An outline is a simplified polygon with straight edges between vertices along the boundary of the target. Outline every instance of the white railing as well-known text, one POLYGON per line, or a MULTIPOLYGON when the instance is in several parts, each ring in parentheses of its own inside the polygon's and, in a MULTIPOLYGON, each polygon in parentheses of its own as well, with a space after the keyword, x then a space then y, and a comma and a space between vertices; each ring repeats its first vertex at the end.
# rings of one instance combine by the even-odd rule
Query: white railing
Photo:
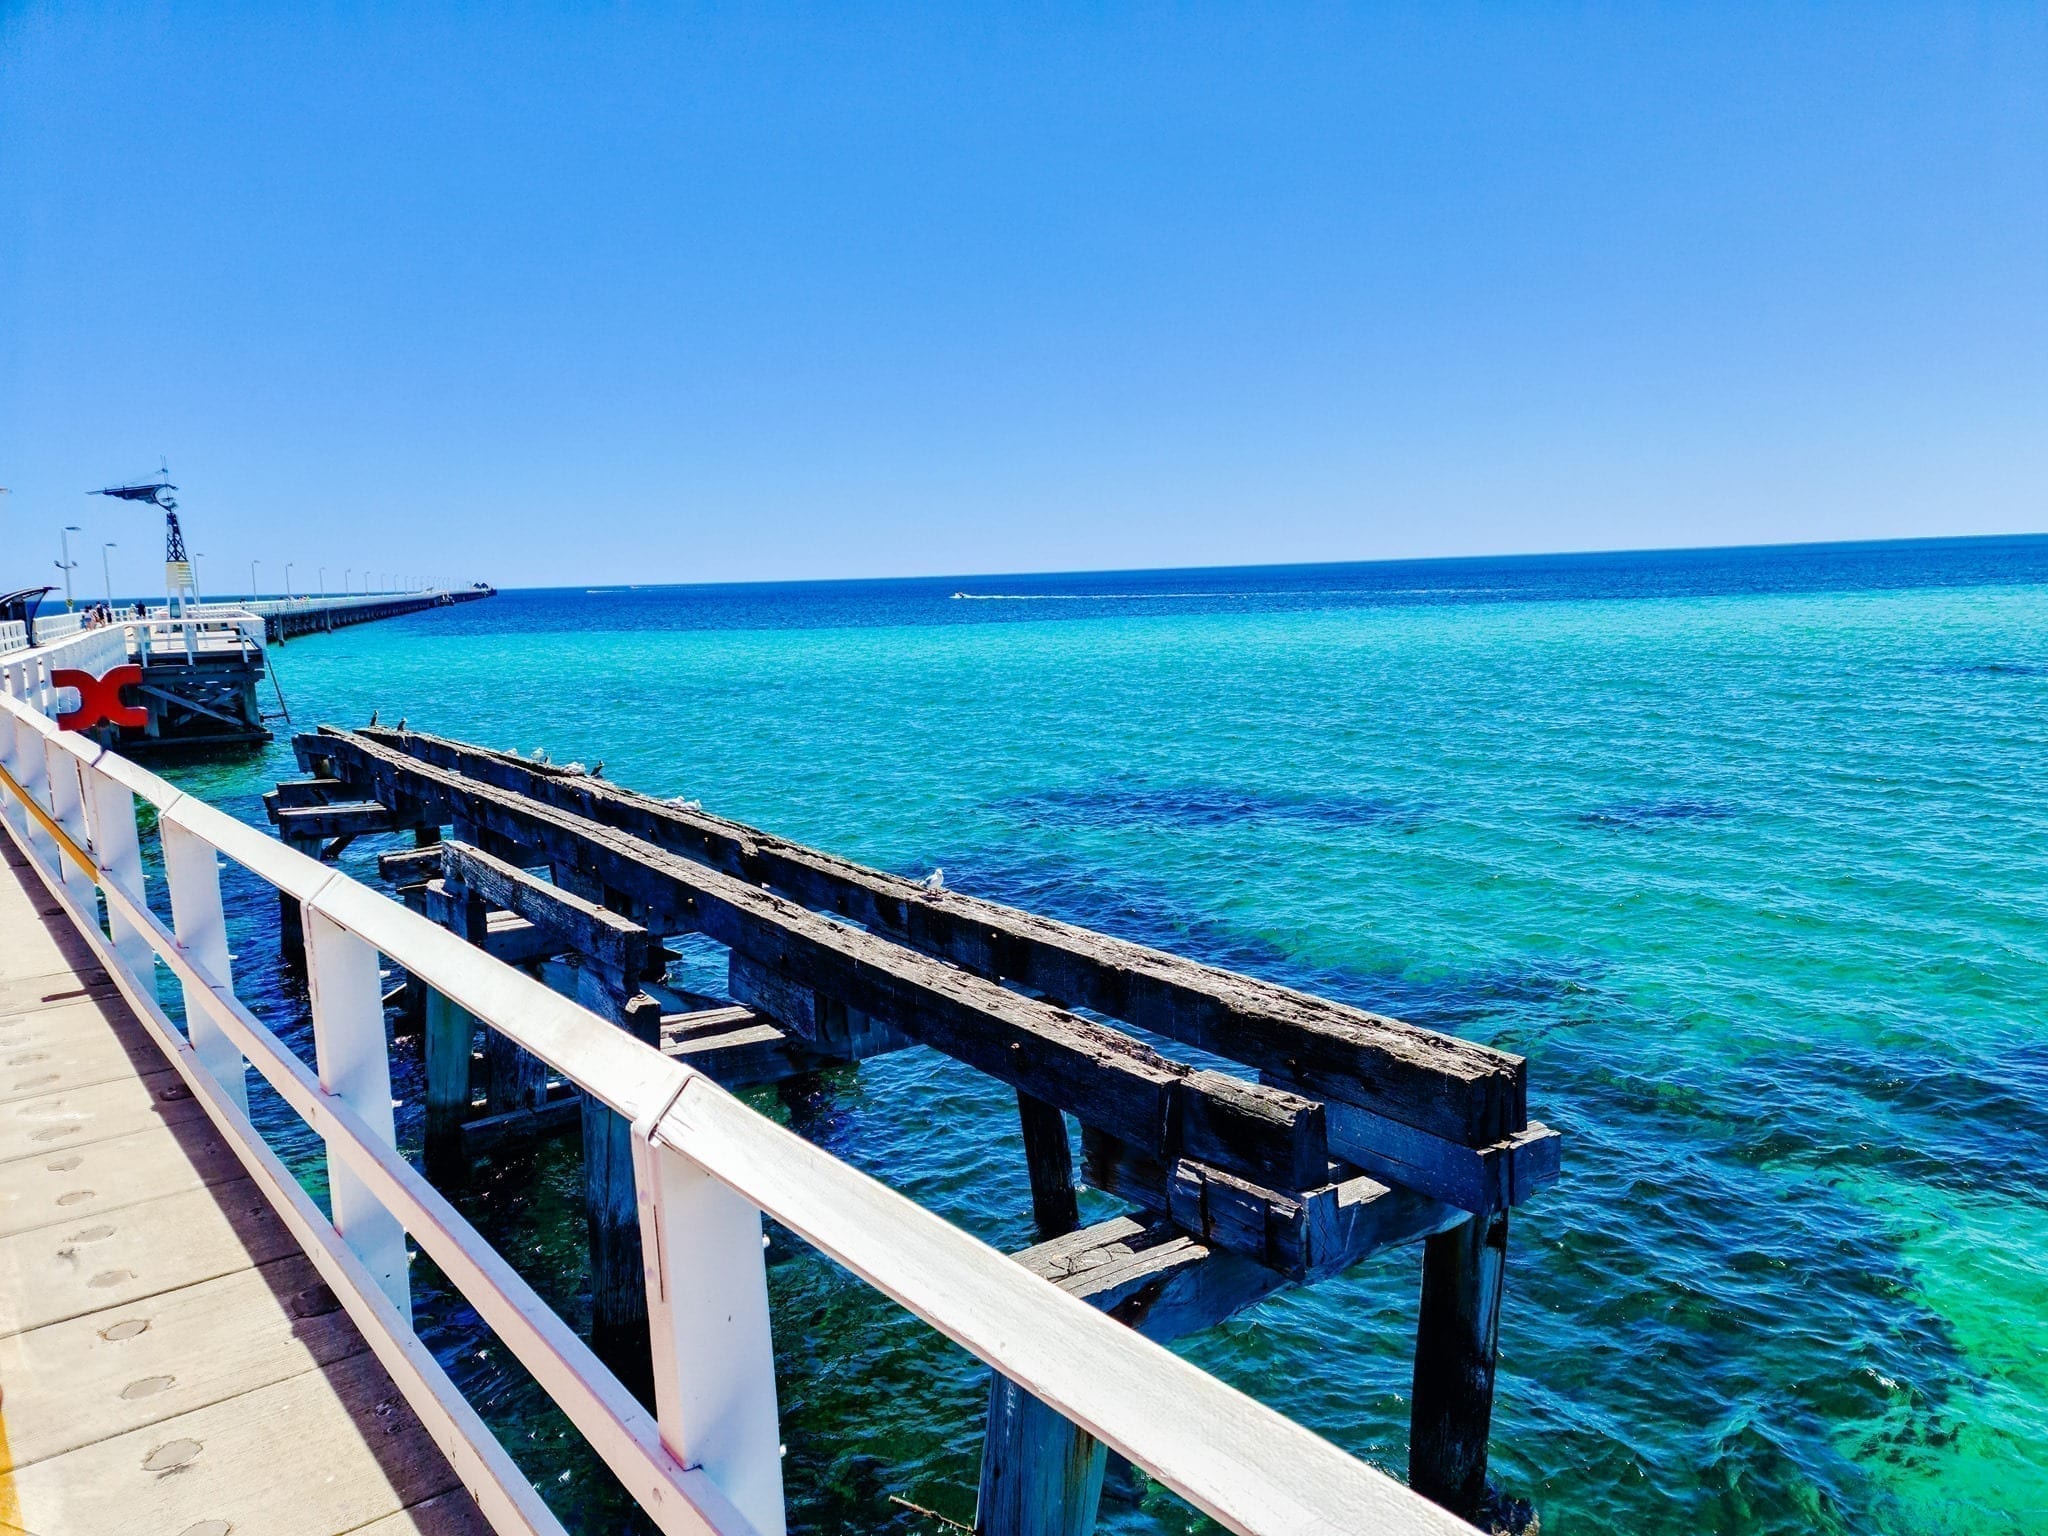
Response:
POLYGON ((1472 1529, 1309 1432, 1031 1274, 1004 1256, 754 1112, 708 1079, 383 895, 245 825, 16 701, 0 698, 0 817, 333 1289, 498 1532, 559 1533, 561 1526, 412 1329, 405 1241, 409 1234, 533 1376, 665 1533, 783 1533, 782 1475, 761 1217, 764 1212, 1234 1531, 1260 1536, 1345 1532, 1453 1533, 1472 1529), (396 1149, 380 953, 632 1123, 657 1400, 651 1417, 588 1348, 396 1149), (217 863, 224 855, 302 905, 317 1071, 306 1066, 234 995, 217 863), (249 1121, 245 1078, 251 1064, 326 1143, 334 1218, 327 1219, 249 1121), (136 799, 155 808, 174 924, 167 928, 146 904, 136 799), (186 1025, 181 1033, 155 997, 159 961, 182 986, 186 1025))
POLYGON ((0 654, 26 649, 28 645, 27 627, 24 621, 0 621, 0 654))
POLYGON ((75 705, 72 693, 54 684, 54 673, 65 668, 99 675, 132 659, 146 664, 167 659, 193 661, 234 651, 244 658, 263 649, 263 621, 259 616, 231 613, 221 618, 182 620, 133 620, 87 629, 74 628, 55 640, 46 640, 43 623, 37 623, 37 647, 9 652, 0 647, 0 693, 28 702, 51 717, 75 705))

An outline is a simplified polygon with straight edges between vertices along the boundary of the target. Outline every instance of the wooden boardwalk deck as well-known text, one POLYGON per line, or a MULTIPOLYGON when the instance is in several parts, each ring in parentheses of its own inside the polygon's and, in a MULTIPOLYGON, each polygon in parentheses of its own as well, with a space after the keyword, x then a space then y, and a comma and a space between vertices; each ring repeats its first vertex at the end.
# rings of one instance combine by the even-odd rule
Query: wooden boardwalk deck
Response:
POLYGON ((486 1528, 469 1496, 335 1299, 16 850, 0 837, 0 1527, 0 1533, 64 1536, 146 1532, 170 1536, 341 1536, 479 1536, 486 1528))

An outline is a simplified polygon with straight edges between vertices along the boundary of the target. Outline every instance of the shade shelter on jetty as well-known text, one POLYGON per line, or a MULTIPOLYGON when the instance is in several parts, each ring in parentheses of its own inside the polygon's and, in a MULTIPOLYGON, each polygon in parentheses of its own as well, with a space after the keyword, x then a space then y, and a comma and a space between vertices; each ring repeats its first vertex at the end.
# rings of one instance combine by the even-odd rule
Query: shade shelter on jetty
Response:
MULTIPOLYGON (((1530 1118, 1521 1058, 1083 929, 887 874, 571 769, 405 729, 322 730, 293 739, 306 779, 279 784, 269 810, 286 844, 329 860, 362 835, 410 834, 413 847, 381 856, 378 868, 415 910, 728 1087, 752 1086, 918 1044, 941 1051, 1015 1088, 1040 1243, 1014 1256, 1017 1263, 1156 1341, 1212 1325, 1286 1286, 1317 1283, 1389 1248, 1422 1245, 1409 1470, 1412 1487, 1467 1519, 1481 1513, 1510 1208, 1558 1175, 1559 1137, 1530 1118), (669 935, 699 934, 729 949, 728 998, 686 996, 665 984, 669 935), (1080 1181, 1127 1202, 1130 1214, 1080 1227, 1067 1116, 1080 1125, 1080 1181), (1231 1073, 1172 1060, 1119 1023, 1241 1066, 1231 1073)), ((583 1144, 597 1347, 624 1379, 646 1391, 648 1292, 643 1277, 647 1191, 636 1193, 634 1140, 627 1122, 427 985, 391 997, 419 1010, 425 1066, 429 1172, 459 1180, 469 1153, 490 1140, 577 1131, 583 1144)), ((1001 1535, 1092 1530, 1105 1471, 1105 1446, 998 1372, 992 1380, 976 1529, 1001 1535)), ((304 944, 297 900, 284 902, 286 948, 304 944)))

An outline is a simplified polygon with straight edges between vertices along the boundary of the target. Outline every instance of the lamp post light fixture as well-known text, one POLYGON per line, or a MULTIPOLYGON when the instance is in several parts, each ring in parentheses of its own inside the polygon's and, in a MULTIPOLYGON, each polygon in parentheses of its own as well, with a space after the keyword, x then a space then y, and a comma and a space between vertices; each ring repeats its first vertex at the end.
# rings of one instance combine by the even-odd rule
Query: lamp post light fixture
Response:
POLYGON ((107 552, 118 545, 116 541, 105 541, 102 546, 103 578, 105 586, 105 596, 107 607, 111 611, 113 606, 112 601, 110 571, 107 552))
POLYGON ((60 543, 64 556, 57 564, 64 576, 66 612, 71 612, 74 608, 71 573, 76 567, 76 562, 71 559, 68 548, 68 532, 81 531, 78 525, 64 525, 60 531, 60 543))

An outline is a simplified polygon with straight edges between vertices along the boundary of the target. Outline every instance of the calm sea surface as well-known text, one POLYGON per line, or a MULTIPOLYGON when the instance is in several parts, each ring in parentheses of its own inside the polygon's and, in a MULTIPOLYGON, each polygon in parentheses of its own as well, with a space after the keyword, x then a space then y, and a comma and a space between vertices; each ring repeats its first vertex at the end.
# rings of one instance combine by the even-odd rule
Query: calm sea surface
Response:
MULTIPOLYGON (((2048 538, 1668 554, 932 581, 532 592, 290 644, 272 654, 296 723, 389 721, 605 766, 606 775, 883 866, 1298 985, 1528 1055, 1532 1112, 1567 1133, 1564 1179, 1515 1216, 1493 1445, 1494 1474, 1554 1531, 2036 1532, 2048 1524, 2048 971, 2048 538)), ((933 1529, 892 1495, 970 1520, 985 1378, 971 1360, 779 1231, 769 1254, 793 1516, 806 1532, 933 1529)), ((752 1097, 762 1109, 1001 1248, 1032 1240, 1012 1097, 996 1085, 920 1049, 752 1097)), ((1403 1470, 1417 1267, 1404 1250, 1181 1344, 1206 1368, 1388 1470, 1403 1470)), ((428 1337, 572 1525, 621 1529, 619 1496, 493 1338, 423 1262, 415 1281, 428 1337)), ((586 1318, 574 1140, 491 1166, 465 1207, 566 1316, 586 1318)), ((303 996, 277 968, 274 909, 240 880, 237 978, 260 1009, 304 1044, 303 996)), ((254 760, 174 769, 178 781, 260 823, 259 792, 294 772, 287 743, 254 760)), ((1149 1486, 1110 1501, 1103 1526, 1119 1533, 1211 1528, 1149 1486)), ((264 1117, 316 1185, 320 1158, 271 1106, 264 1117)), ((401 1137, 417 1145, 417 1081, 403 1064, 401 1137)), ((374 879, 367 844, 343 862, 374 879)))

